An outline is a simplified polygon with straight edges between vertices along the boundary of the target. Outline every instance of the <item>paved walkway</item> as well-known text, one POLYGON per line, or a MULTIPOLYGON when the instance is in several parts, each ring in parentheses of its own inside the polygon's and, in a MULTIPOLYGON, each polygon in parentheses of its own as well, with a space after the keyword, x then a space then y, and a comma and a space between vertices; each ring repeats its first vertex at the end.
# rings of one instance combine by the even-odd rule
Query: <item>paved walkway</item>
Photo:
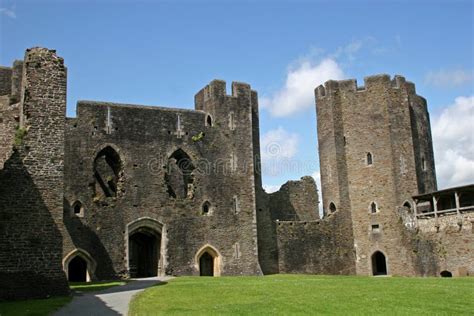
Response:
POLYGON ((102 315, 106 316, 111 315, 127 315, 129 306, 132 296, 148 287, 159 284, 163 284, 171 277, 153 277, 149 278, 136 279, 122 286, 118 286, 96 292, 80 293, 76 294, 71 302, 53 315, 59 316, 74 316, 78 315, 97 316, 102 315))

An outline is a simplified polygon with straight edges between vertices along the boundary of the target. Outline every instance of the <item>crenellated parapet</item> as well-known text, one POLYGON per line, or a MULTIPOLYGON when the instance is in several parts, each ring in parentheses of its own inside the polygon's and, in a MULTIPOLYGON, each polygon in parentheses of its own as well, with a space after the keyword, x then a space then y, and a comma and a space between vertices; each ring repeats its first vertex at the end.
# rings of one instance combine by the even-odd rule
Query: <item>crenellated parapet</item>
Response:
POLYGON ((357 93, 362 94, 368 91, 380 90, 381 89, 386 91, 390 89, 404 90, 411 95, 416 95, 416 91, 415 84, 409 81, 406 81, 405 77, 396 74, 392 80, 389 74, 380 74, 378 75, 368 76, 364 78, 364 85, 358 86, 356 79, 337 80, 332 80, 326 81, 324 85, 319 85, 315 90, 316 99, 321 99, 338 93, 357 93))
POLYGON ((252 104, 256 99, 257 91, 252 90, 250 85, 246 83, 238 82, 232 82, 231 87, 231 93, 229 96, 226 91, 226 82, 222 80, 216 80, 218 79, 212 81, 202 89, 195 95, 195 106, 196 110, 205 110, 205 103, 216 100, 222 100, 222 98, 235 98, 247 100, 249 104, 252 104))

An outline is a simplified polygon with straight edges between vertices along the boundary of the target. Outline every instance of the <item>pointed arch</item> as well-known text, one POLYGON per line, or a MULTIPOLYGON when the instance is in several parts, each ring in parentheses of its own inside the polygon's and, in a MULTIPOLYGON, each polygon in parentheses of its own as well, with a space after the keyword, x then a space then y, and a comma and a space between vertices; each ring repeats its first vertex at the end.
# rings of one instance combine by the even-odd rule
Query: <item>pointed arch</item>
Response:
POLYGON ((93 164, 93 171, 95 183, 95 198, 110 197, 116 197, 122 186, 123 178, 123 162, 118 150, 114 145, 107 144, 98 151, 96 153, 93 164))
POLYGON ((374 201, 372 201, 369 206, 369 213, 375 214, 376 213, 379 211, 378 208, 378 206, 376 202, 374 201))
POLYGON ((220 276, 222 267, 222 258, 220 254, 217 249, 209 244, 206 244, 198 250, 195 256, 195 269, 199 272, 201 276, 220 276), (212 273, 207 273, 203 274, 203 268, 209 267, 209 263, 211 265, 211 269, 212 273))
POLYGON ((169 156, 165 174, 165 180, 167 187, 167 191, 170 197, 175 198, 192 198, 194 193, 194 173, 195 167, 190 156, 182 149, 178 148, 169 156))
POLYGON ((209 113, 206 117, 206 126, 211 127, 213 126, 213 120, 211 115, 209 113))
POLYGON ((164 268, 165 264, 164 260, 165 256, 163 242, 163 224, 153 218, 147 217, 142 217, 126 225, 125 232, 125 255, 128 273, 132 277, 160 276, 164 274, 164 268))
POLYGON ((80 248, 76 248, 70 252, 63 258, 62 262, 64 271, 69 280, 71 275, 73 271, 70 271, 70 266, 72 269, 71 263, 75 264, 74 263, 78 258, 83 261, 84 261, 86 265, 85 270, 85 282, 89 282, 95 279, 95 272, 97 264, 90 254, 85 250, 80 248))

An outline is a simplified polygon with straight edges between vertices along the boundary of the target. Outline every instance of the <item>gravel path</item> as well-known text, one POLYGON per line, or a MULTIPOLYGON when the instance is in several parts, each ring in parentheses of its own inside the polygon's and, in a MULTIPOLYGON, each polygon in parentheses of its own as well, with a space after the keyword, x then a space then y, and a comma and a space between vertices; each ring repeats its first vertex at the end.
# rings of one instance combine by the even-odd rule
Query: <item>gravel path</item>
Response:
POLYGON ((163 284, 171 277, 154 277, 148 278, 136 279, 122 286, 118 286, 97 292, 79 293, 75 295, 72 301, 53 315, 60 316, 74 316, 78 315, 97 316, 102 315, 106 316, 111 315, 127 315, 129 306, 132 296, 148 287, 159 284, 163 284))

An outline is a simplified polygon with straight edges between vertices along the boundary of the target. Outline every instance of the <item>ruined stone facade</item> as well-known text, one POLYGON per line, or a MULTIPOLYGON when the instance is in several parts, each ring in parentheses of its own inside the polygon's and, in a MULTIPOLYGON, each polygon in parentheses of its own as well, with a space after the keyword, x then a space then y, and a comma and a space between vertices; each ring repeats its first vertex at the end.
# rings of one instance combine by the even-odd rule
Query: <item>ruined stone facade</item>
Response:
POLYGON ((472 187, 463 190, 461 202, 454 212, 416 214, 416 196, 437 190, 428 113, 425 100, 416 95, 414 85, 397 76, 392 80, 386 75, 368 77, 362 89, 353 81, 330 81, 316 89, 317 114, 324 217, 320 220, 318 211, 319 197, 314 180, 310 176, 284 184, 278 192, 268 194, 261 188, 258 95, 245 83, 232 83, 232 95, 227 95, 225 82, 216 79, 195 95, 195 110, 176 109, 79 100, 75 118, 66 118, 66 71, 63 61, 53 50, 34 48, 26 51, 24 61, 16 61, 12 68, 0 67, 0 299, 61 295, 68 292, 67 281, 171 275, 255 275, 278 273, 437 275, 444 270, 452 271, 454 275, 474 275, 472 207, 459 206, 472 203, 472 187))

